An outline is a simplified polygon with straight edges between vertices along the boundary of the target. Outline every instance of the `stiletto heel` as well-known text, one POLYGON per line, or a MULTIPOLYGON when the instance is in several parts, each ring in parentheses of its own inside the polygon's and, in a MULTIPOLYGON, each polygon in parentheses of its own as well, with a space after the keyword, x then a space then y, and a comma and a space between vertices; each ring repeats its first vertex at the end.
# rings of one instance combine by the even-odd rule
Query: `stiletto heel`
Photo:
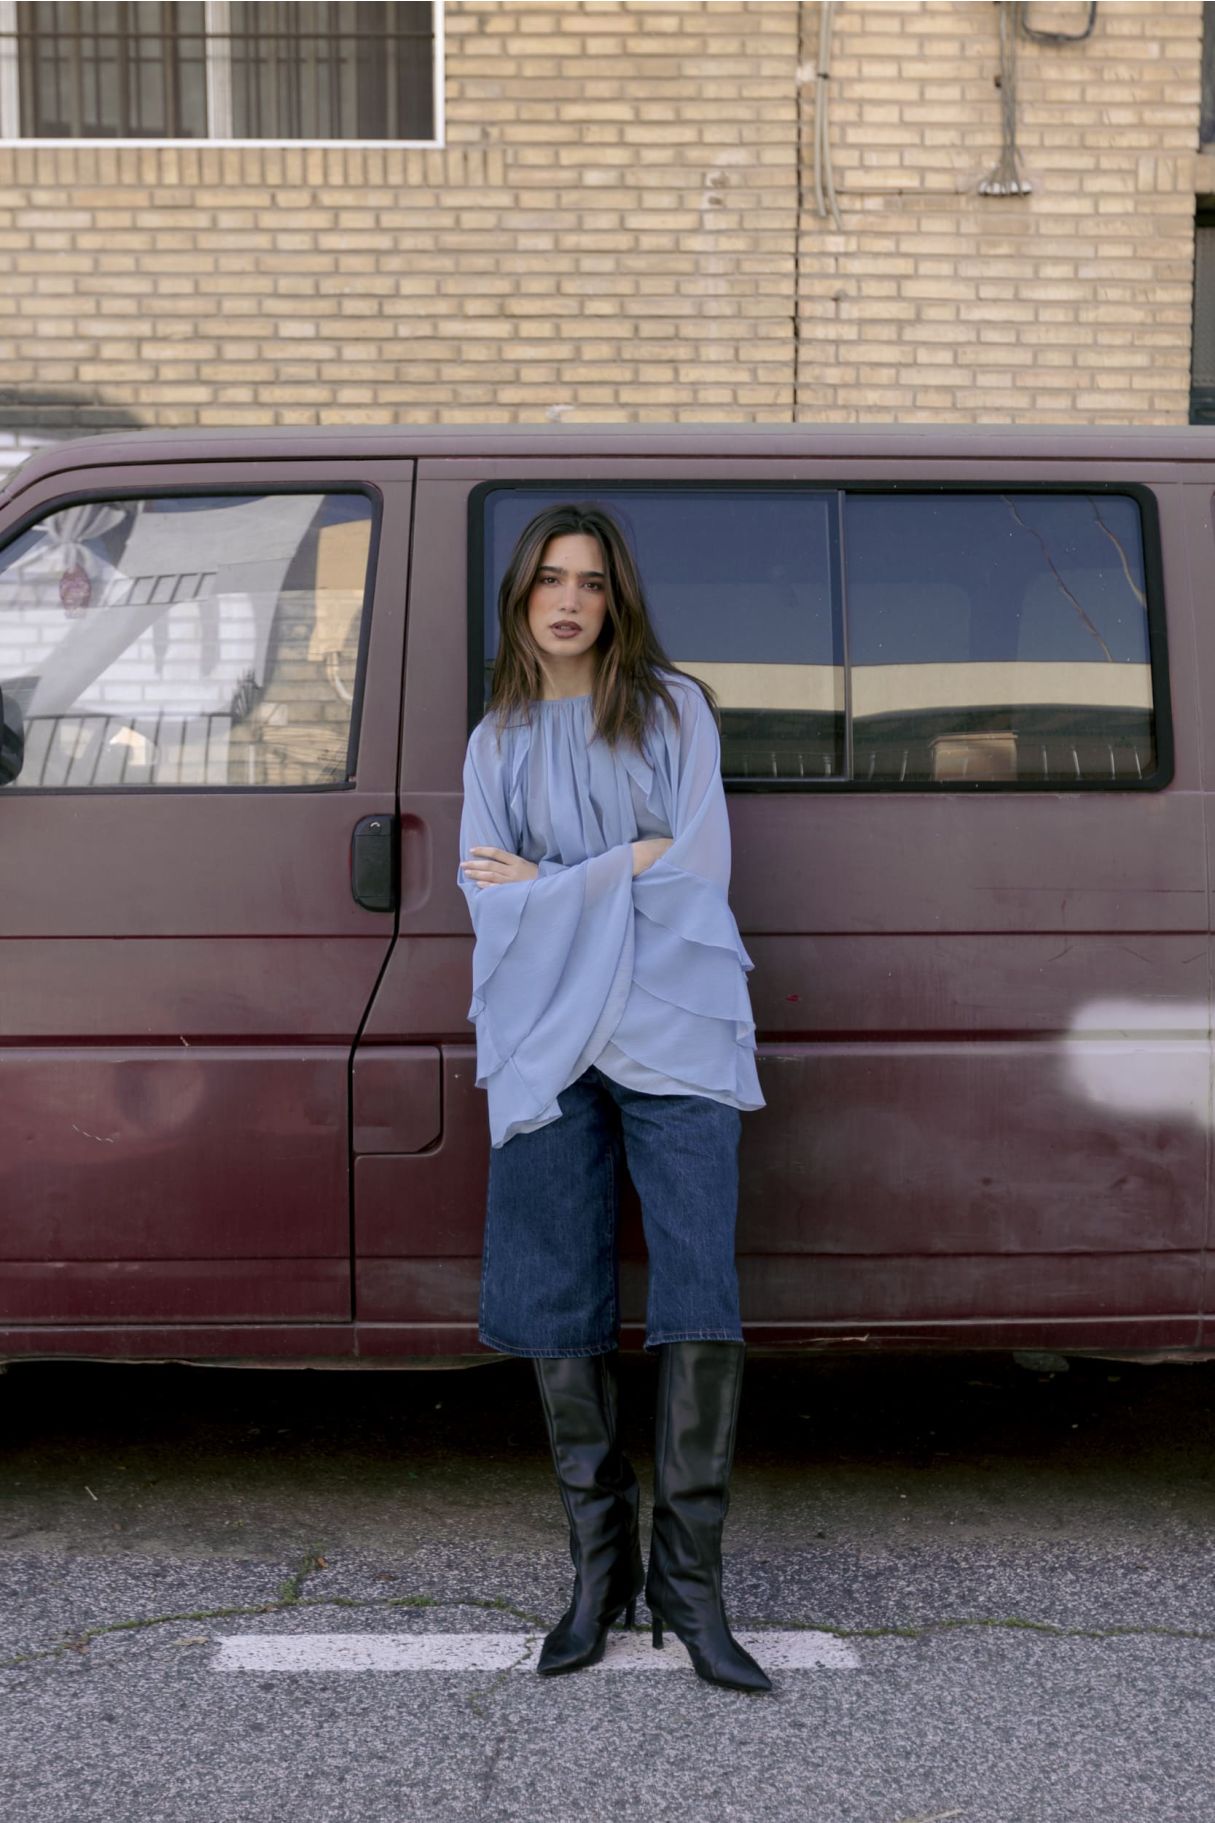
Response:
POLYGON ((623 1623, 625 1628, 630 1630, 635 1626, 636 1612, 636 1597, 634 1596, 628 1603, 625 1610, 623 1623))
POLYGON ((664 1624, 661 1616, 657 1614, 652 1614, 652 1647, 660 1650, 664 1645, 664 1624))

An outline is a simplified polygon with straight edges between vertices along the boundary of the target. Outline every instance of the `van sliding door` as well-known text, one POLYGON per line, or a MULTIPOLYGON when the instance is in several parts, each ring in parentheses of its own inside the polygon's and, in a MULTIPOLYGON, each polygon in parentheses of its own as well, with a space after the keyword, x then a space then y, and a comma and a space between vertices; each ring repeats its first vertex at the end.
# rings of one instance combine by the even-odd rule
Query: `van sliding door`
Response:
MULTIPOLYGON (((367 1023, 385 1070, 415 1068, 421 1045, 442 1051, 442 1122, 385 1121, 355 1163, 359 1306, 371 1348, 441 1353, 475 1347, 478 1268, 489 1146, 468 1010, 472 937, 456 876, 462 758, 495 654, 495 593, 515 538, 534 511, 560 500, 592 500, 616 513, 634 547, 656 630, 671 660, 715 689, 733 844, 731 902, 755 968, 749 979, 767 1107, 742 1122, 739 1246, 744 1317, 754 1342, 1186 1347, 1196 1342, 1207 1201, 1207 875, 1190 596, 1175 470, 1098 463, 719 457, 574 457, 422 461, 402 766, 403 894, 400 935, 367 1023)), ((636 1341, 644 1305, 644 1262, 635 1202, 626 1189, 625 1328, 636 1341)))

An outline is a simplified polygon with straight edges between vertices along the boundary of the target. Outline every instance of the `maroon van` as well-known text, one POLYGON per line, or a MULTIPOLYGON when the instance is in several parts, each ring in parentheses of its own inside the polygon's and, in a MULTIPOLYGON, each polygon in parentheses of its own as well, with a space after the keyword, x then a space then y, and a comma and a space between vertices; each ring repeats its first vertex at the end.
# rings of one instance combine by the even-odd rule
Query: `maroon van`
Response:
MULTIPOLYGON (((1212 1354, 1212 847, 1215 835, 1215 651, 1215 432, 1202 429, 647 426, 399 427, 100 434, 41 452, 12 476, 0 503, 0 1355, 383 1366, 495 1358, 477 1347, 475 1322, 488 1131, 468 1012, 472 939, 456 872, 462 760, 494 656, 496 586, 518 530, 541 505, 570 498, 608 505, 633 538, 658 633, 675 662, 716 689, 734 844, 732 901, 748 951, 765 1109, 743 1120, 739 1253, 748 1340, 785 1349, 1030 1348, 1195 1358, 1212 1354)), ((644 1260, 635 1200, 627 1190, 626 1344, 640 1346, 644 1260)))

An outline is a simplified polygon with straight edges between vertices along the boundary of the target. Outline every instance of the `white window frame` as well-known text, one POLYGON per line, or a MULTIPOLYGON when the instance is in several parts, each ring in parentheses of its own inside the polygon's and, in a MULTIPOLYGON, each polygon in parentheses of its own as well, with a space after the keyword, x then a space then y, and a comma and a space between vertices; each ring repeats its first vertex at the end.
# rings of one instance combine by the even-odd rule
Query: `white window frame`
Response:
POLYGON ((269 149, 317 147, 376 150, 397 149, 442 149, 445 145, 445 103, 444 82, 445 50, 445 0, 431 0, 433 8, 432 73, 435 137, 430 139, 237 139, 229 136, 232 119, 231 65, 226 35, 230 15, 229 0, 205 0, 207 138, 70 138, 22 137, 19 133, 20 115, 19 70, 15 38, 17 26, 16 0, 0 0, 0 143, 29 147, 198 148, 212 145, 269 149), (227 126, 229 133, 215 130, 227 126))

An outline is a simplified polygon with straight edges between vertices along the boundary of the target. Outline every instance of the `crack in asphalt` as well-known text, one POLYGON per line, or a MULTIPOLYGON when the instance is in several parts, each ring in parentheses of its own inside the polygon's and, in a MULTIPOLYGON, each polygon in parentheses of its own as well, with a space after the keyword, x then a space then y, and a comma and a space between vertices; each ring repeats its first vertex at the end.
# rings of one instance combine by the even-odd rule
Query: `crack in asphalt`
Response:
POLYGON ((525 1665, 535 1652, 537 1633, 546 1629, 546 1623, 536 1621, 536 1633, 521 1635, 519 1653, 510 1665, 494 1673, 482 1692, 470 1691, 466 1699, 468 1708, 479 1720, 486 1721, 490 1718, 481 1697, 489 1701, 496 1697, 513 1672, 525 1665))
POLYGON ((298 1569, 279 1586, 279 1601, 285 1606, 294 1605, 300 1598, 301 1592, 309 1577, 318 1573, 327 1566, 327 1560, 319 1550, 310 1550, 301 1561, 298 1569))
MULTIPOLYGON (((250 1617, 286 1612, 294 1608, 437 1610, 466 1608, 508 1615, 540 1631, 549 1624, 541 1617, 502 1598, 440 1597, 423 1594, 376 1597, 307 1597, 303 1592, 310 1579, 329 1566, 320 1551, 308 1551, 295 1570, 279 1584, 278 1596, 265 1603, 176 1612, 97 1624, 45 1648, 34 1649, 0 1661, 0 1670, 14 1670, 72 1652, 81 1653, 97 1638, 124 1632, 136 1632, 177 1622, 250 1617)), ((952 1631, 982 1629, 1032 1632, 1045 1637, 1103 1640, 1138 1637, 1215 1641, 1215 1629, 1146 1624, 1075 1627, 1013 1615, 941 1617, 914 1624, 848 1628, 821 1621, 763 1621, 751 1623, 754 1631, 803 1631, 819 1633, 842 1640, 877 1639, 924 1639, 952 1631)), ((522 1636, 519 1663, 525 1663, 535 1648, 531 1635, 522 1636)), ((486 1694, 490 1695, 507 1673, 499 1671, 486 1694)), ((475 1713, 484 1716, 478 1700, 471 1698, 475 1713)), ((210 1643, 203 1638, 185 1643, 210 1643)))
MULTIPOLYGON (((841 1639, 882 1638, 922 1638, 954 1629, 985 1628, 1032 1631, 1051 1637, 1103 1640, 1124 1637, 1161 1637, 1198 1640, 1215 1640, 1215 1629, 1174 1627, 1165 1625, 1135 1624, 1088 1628, 1065 1626, 1018 1616, 1000 1617, 943 1617, 913 1626, 892 1626, 846 1629, 800 1622, 780 1623, 784 1630, 806 1630, 829 1633, 841 1639)), ((774 1626, 778 1623, 760 1623, 761 1627, 774 1626)))
MULTIPOLYGON (((541 1617, 499 1598, 441 1598, 423 1594, 377 1597, 307 1597, 301 1593, 309 1579, 328 1566, 325 1557, 312 1550, 280 1585, 277 1597, 264 1603, 170 1613, 98 1624, 45 1648, 34 1649, 0 1661, 0 1671, 14 1669, 74 1652, 82 1653, 94 1639, 123 1632, 135 1632, 176 1622, 248 1617, 286 1612, 294 1608, 389 1609, 424 1609, 467 1608, 506 1614, 540 1630, 547 1625, 541 1617)), ((521 1662, 533 1650, 529 1640, 521 1654, 521 1662)))

